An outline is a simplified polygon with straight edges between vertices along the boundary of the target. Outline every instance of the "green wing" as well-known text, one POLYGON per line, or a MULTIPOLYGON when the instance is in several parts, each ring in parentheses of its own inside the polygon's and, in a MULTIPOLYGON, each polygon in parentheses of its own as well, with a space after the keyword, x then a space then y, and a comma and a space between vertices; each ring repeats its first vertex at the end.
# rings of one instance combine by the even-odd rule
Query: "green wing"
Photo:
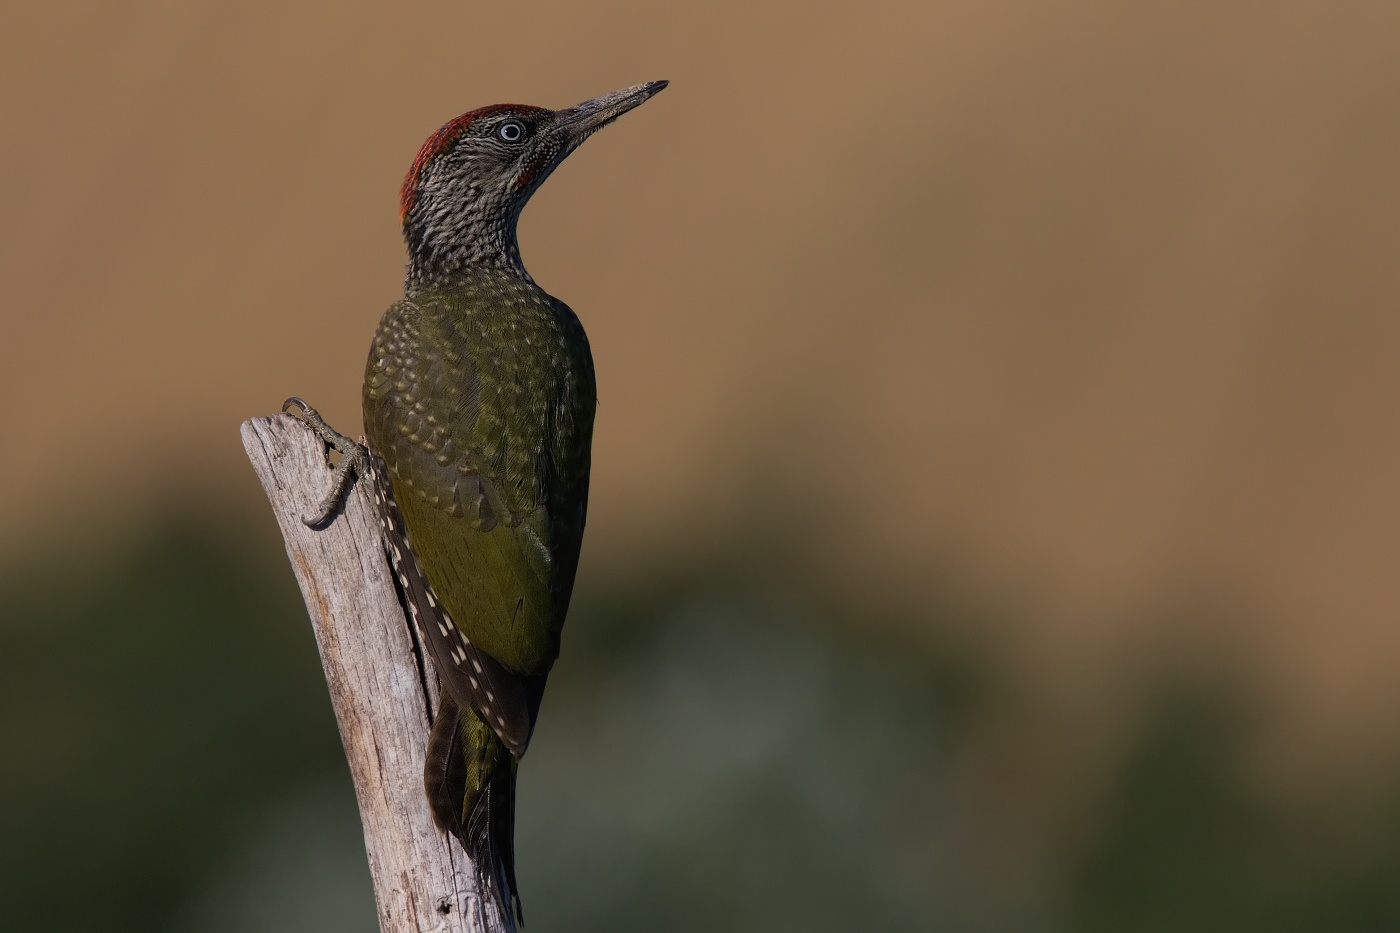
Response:
MULTIPOLYGON (((435 635, 439 618, 459 632, 469 647, 514 676, 540 680, 523 691, 528 710, 514 710, 532 725, 544 676, 558 655, 560 634, 573 585, 585 519, 594 392, 587 342, 570 310, 521 282, 487 283, 477 289, 422 295, 394 304, 381 322, 367 368, 364 402, 367 439, 388 480, 381 484, 398 508, 408 543, 427 586, 418 612, 434 617, 428 633, 435 635)), ((472 702, 473 665, 455 641, 433 652, 439 668, 462 704, 472 702)), ((479 688, 474 705, 481 707, 485 688, 479 688)))

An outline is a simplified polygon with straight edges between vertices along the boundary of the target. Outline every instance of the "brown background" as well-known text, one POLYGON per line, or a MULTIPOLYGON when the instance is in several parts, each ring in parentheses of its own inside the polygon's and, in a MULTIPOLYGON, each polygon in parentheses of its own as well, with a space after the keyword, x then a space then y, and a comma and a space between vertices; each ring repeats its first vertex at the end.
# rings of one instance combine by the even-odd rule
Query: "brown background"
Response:
POLYGON ((522 220, 522 249, 535 279, 578 310, 593 340, 601 393, 585 578, 626 581, 694 552, 762 541, 787 580, 834 586, 854 612, 904 606, 917 635, 983 644, 1012 688, 987 712, 968 780, 1031 800, 1027 824, 1082 810, 1144 692, 1167 669, 1222 673, 1262 711, 1246 756, 1258 793, 1288 808, 1346 810, 1391 784, 1400 723, 1400 448, 1396 428, 1400 220, 1400 6, 1388 3, 826 3, 198 4, 145 0, 122 5, 13 4, 0 35, 0 385, 7 403, 0 477, 0 554, 97 541, 116 550, 159 502, 214 502, 218 522, 266 519, 235 437, 238 422, 300 393, 343 429, 357 429, 360 371, 374 322, 402 285, 395 192, 420 141, 448 117, 504 99, 558 107, 621 86, 667 77, 669 90, 589 143, 546 185, 522 220), (933 590, 982 610, 939 630, 920 610, 933 590))

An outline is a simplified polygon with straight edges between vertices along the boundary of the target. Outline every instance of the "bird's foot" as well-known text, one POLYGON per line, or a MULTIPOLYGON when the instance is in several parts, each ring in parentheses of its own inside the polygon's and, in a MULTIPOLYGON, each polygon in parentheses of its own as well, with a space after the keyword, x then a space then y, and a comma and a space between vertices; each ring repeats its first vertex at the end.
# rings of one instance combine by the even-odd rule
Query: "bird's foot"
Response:
POLYGON ((367 476, 369 472, 368 454, 364 446, 330 427, 316 410, 296 396, 284 401, 283 412, 291 414, 303 423, 328 446, 340 453, 340 459, 333 469, 330 489, 321 503, 317 515, 305 516, 301 519, 307 526, 318 529, 326 525, 342 505, 345 497, 356 478, 360 476, 367 476))

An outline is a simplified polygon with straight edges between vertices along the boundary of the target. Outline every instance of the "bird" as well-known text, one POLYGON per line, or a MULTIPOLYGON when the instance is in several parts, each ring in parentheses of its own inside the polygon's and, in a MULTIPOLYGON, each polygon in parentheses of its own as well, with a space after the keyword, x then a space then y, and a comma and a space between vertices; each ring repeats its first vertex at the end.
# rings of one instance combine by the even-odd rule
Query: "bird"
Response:
POLYGON ((592 134, 661 91, 669 82, 655 81, 612 92, 561 110, 514 104, 484 106, 451 119, 425 140, 400 189, 400 216, 408 256, 403 297, 384 312, 372 341, 363 384, 364 445, 338 434, 303 400, 292 398, 284 406, 342 454, 319 512, 304 521, 316 528, 332 519, 352 482, 367 479, 388 553, 405 605, 444 688, 427 743, 424 783, 432 820, 467 850, 500 908, 523 922, 514 868, 514 813, 517 764, 528 748, 571 599, 586 521, 596 386, 589 341, 576 313, 536 284, 521 261, 516 224, 527 202, 554 170, 592 134))

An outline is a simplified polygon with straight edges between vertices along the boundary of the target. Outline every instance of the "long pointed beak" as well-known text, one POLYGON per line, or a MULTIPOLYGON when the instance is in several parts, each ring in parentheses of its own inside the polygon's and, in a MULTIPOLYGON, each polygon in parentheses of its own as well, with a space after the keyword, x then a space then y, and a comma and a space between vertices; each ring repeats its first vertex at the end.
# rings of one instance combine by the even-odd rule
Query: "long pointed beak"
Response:
POLYGON ((559 111, 555 129, 566 135, 566 144, 569 149, 575 148, 594 132, 641 104, 668 86, 668 81, 660 80, 615 91, 583 102, 575 106, 559 111))

